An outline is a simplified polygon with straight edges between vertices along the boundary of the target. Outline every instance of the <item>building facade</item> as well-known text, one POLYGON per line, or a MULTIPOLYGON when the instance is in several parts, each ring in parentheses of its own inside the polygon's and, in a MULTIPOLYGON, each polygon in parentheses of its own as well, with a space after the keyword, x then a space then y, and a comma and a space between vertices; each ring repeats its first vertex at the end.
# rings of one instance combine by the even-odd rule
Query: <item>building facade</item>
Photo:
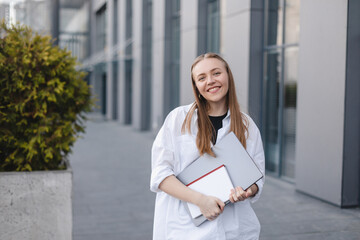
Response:
MULTIPOLYGON (((84 54, 75 54, 81 60, 83 69, 89 72, 88 81, 93 87, 93 92, 97 99, 98 111, 106 117, 131 126, 135 129, 157 131, 161 126, 166 115, 174 108, 194 101, 190 74, 191 63, 199 54, 211 51, 221 54, 229 63, 235 79, 240 108, 254 119, 262 133, 265 152, 267 173, 293 183, 298 191, 341 207, 360 206, 360 18, 360 2, 356 0, 339 1, 335 0, 170 0, 91 0, 82 2, 74 13, 75 19, 86 19, 80 28, 78 20, 61 28, 60 36, 76 32, 81 36, 86 35, 86 40, 77 39, 78 47, 86 50, 84 54)), ((65 15, 60 13, 60 23, 65 15)))
POLYGON ((227 0, 102 0, 91 2, 90 17, 91 51, 90 57, 84 61, 85 68, 89 69, 91 82, 98 100, 99 110, 109 119, 114 119, 122 124, 128 124, 139 130, 158 130, 167 114, 174 108, 194 101, 190 75, 190 68, 193 61, 199 54, 212 51, 221 54, 230 64, 236 81, 238 97, 242 110, 250 114, 261 129, 265 148, 267 173, 294 183, 297 190, 342 207, 359 206, 360 172, 360 140, 359 61, 360 57, 359 22, 360 4, 355 0, 342 1, 274 0, 249 0, 243 1, 227 0))

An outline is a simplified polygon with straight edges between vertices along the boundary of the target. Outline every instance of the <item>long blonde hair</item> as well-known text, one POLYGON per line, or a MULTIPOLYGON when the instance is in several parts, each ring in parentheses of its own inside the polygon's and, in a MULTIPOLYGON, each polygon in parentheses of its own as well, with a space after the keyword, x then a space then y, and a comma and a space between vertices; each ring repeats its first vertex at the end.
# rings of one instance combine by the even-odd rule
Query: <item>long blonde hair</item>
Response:
POLYGON ((245 116, 241 113, 239 105, 237 100, 234 81, 232 73, 228 64, 223 58, 218 55, 214 53, 206 53, 197 57, 192 65, 191 69, 191 73, 192 85, 195 98, 195 101, 186 116, 182 126, 182 133, 185 133, 185 131, 191 132, 191 120, 194 113, 197 108, 198 110, 198 129, 196 141, 196 144, 199 151, 200 155, 207 153, 215 157, 215 155, 211 148, 211 143, 210 143, 212 135, 213 127, 207 113, 209 106, 206 99, 200 96, 200 93, 196 86, 195 80, 193 76, 193 70, 196 65, 201 61, 207 58, 214 58, 219 60, 224 63, 227 72, 229 77, 228 90, 226 97, 226 103, 227 107, 230 111, 230 131, 233 131, 234 133, 245 148, 246 148, 246 141, 248 129, 248 122, 245 116))

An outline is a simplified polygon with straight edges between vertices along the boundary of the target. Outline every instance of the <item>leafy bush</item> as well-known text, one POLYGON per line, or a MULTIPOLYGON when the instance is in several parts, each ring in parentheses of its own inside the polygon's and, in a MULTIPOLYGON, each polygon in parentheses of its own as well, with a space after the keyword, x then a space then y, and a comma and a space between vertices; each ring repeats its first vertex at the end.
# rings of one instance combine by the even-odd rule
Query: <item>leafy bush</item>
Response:
POLYGON ((88 85, 84 82, 85 73, 78 71, 76 61, 69 52, 52 45, 51 37, 33 33, 29 27, 17 25, 7 26, 3 21, 0 25, 0 171, 21 171, 65 169, 66 165, 64 161, 80 132, 84 132, 85 113, 91 110, 92 102, 88 85))

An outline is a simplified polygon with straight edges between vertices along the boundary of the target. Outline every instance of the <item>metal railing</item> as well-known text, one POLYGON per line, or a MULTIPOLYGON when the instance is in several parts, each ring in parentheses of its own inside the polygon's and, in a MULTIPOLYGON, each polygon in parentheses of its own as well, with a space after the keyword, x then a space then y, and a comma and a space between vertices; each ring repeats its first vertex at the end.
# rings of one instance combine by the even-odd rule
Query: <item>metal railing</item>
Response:
POLYGON ((70 51, 71 51, 72 55, 73 56, 77 58, 77 60, 81 62, 83 60, 89 55, 89 35, 88 33, 80 32, 60 32, 59 37, 59 47, 64 48, 65 48, 70 51))

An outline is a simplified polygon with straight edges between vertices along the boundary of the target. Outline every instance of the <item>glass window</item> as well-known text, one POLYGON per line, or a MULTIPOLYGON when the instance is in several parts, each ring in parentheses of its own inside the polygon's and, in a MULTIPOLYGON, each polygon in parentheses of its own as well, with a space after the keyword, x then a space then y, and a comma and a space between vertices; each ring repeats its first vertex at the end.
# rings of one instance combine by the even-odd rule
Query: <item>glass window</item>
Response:
POLYGON ((144 49, 143 47, 144 55, 144 65, 147 72, 146 74, 148 77, 148 79, 151 75, 152 57, 152 1, 150 0, 144 0, 143 3, 145 8, 144 11, 144 18, 143 22, 144 26, 143 31, 143 39, 144 49))
POLYGON ((89 23, 90 4, 84 3, 83 5, 76 7, 71 8, 63 7, 60 8, 60 17, 59 22, 60 26, 59 39, 59 46, 66 49, 71 51, 72 56, 76 57, 79 61, 82 61, 89 56, 90 52, 89 37, 89 23), (78 20, 81 15, 81 21, 76 21, 77 18, 78 20))
POLYGON ((133 66, 132 57, 132 24, 133 20, 132 15, 132 0, 126 0, 126 13, 125 40, 126 38, 125 47, 125 89, 124 93, 125 95, 123 99, 124 99, 125 103, 125 124, 131 124, 132 122, 132 70, 133 66))
POLYGON ((125 61, 125 105, 125 124, 131 124, 132 122, 132 67, 133 65, 132 60, 128 59, 126 60, 125 61))
POLYGON ((166 2, 167 6, 165 8, 171 10, 166 13, 166 20, 165 33, 166 37, 165 46, 165 52, 166 60, 164 72, 165 72, 164 87, 164 117, 173 109, 179 105, 179 95, 180 67, 180 0, 171 0, 166 2))
POLYGON ((144 4, 146 4, 146 14, 145 28, 144 41, 145 49, 146 64, 149 75, 150 76, 151 76, 152 56, 152 1, 150 0, 144 0, 144 4))
POLYGON ((284 100, 283 109, 283 118, 282 151, 282 155, 283 159, 281 169, 282 167, 282 175, 290 178, 294 178, 295 174, 295 146, 296 124, 296 108, 298 68, 298 48, 296 47, 286 48, 284 55, 284 87, 283 102, 284 100))
POLYGON ((270 51, 265 53, 264 60, 265 58, 265 93, 266 97, 265 108, 265 131, 264 135, 265 141, 265 152, 267 161, 266 165, 268 170, 274 172, 278 172, 280 159, 279 125, 279 89, 281 78, 281 57, 280 52, 276 51, 270 51))
POLYGON ((299 0, 265 0, 265 21, 264 74, 264 104, 263 125, 264 141, 266 160, 266 169, 275 174, 290 180, 294 178, 295 174, 295 145, 296 123, 296 107, 298 68, 298 51, 299 21, 299 0))
POLYGON ((171 24, 171 79, 170 77, 171 84, 170 88, 171 92, 171 98, 170 102, 171 104, 170 109, 176 108, 179 104, 179 92, 180 64, 180 0, 172 0, 172 14, 171 19, 172 17, 171 24))
POLYGON ((299 39, 299 16, 300 0, 288 0, 286 1, 285 12, 285 23, 286 21, 285 30, 285 43, 289 44, 292 43, 298 43, 299 39))
POLYGON ((202 54, 206 52, 211 52, 220 53, 220 0, 199 0, 198 27, 199 25, 198 32, 198 55, 202 54))
POLYGON ((265 45, 267 46, 276 45, 280 45, 282 44, 282 40, 283 18, 283 7, 282 9, 283 1, 281 0, 274 0, 270 1, 266 1, 266 9, 267 9, 265 13, 266 25, 267 29, 265 29, 267 33, 266 36, 266 41, 265 45))
POLYGON ((141 126, 141 130, 148 130, 151 125, 151 96, 152 76, 151 78, 152 72, 152 0, 143 0, 143 6, 144 4, 143 13, 143 37, 142 41, 143 45, 142 52, 143 56, 142 61, 142 90, 141 103, 142 111, 141 126))
POLYGON ((106 18, 107 20, 106 13, 106 5, 104 5, 101 9, 96 12, 96 50, 99 51, 104 50, 106 47, 106 29, 107 23, 106 18))
POLYGON ((172 5, 172 13, 179 13, 180 9, 180 0, 173 0, 171 1, 172 5))
POLYGON ((116 45, 118 41, 118 0, 114 0, 114 4, 113 8, 114 6, 113 13, 113 44, 116 45))
POLYGON ((220 19, 219 4, 219 0, 209 0, 208 4, 207 15, 207 51, 209 52, 213 52, 218 53, 220 49, 220 19))
POLYGON ((107 105, 107 83, 106 78, 107 80, 106 64, 102 62, 95 65, 94 67, 95 81, 93 85, 94 91, 95 92, 97 109, 104 115, 106 115, 107 105))
POLYGON ((132 13, 132 0, 127 0, 126 3, 126 28, 125 32, 126 44, 126 54, 130 54, 128 53, 131 52, 131 41, 129 44, 129 40, 130 42, 132 38, 132 20, 133 22, 132 13))
POLYGON ((113 73, 112 78, 113 76, 112 95, 112 102, 113 100, 112 108, 113 106, 112 113, 112 119, 118 119, 118 61, 114 60, 116 61, 112 61, 112 69, 113 73))

